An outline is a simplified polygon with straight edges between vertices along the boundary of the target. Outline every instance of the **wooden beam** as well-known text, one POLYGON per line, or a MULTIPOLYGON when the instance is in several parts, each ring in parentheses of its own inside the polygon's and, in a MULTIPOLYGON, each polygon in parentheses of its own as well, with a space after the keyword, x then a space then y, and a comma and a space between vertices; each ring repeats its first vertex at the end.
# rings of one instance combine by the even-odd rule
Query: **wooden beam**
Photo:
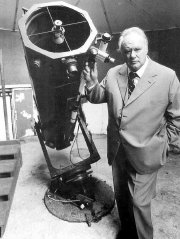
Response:
POLYGON ((6 136, 6 140, 9 140, 10 138, 8 123, 8 116, 7 109, 6 96, 5 83, 3 75, 3 66, 2 53, 2 49, 0 49, 0 70, 1 86, 3 103, 4 117, 5 124, 6 136))
POLYGON ((20 146, 20 142, 16 140, 12 140, 10 141, 0 141, 0 148, 3 148, 3 151, 0 151, 0 165, 1 169, 0 178, 0 237, 2 237, 5 231, 13 199, 17 181, 19 174, 20 168, 22 164, 22 159, 20 146))

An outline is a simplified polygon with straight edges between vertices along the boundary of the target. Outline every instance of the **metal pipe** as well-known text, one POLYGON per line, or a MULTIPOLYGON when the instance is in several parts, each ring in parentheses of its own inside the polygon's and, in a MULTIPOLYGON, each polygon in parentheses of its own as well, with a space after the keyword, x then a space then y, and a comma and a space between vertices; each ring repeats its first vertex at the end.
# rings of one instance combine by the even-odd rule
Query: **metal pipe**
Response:
POLYGON ((19 0, 16 0, 16 4, 15 11, 14 20, 13 27, 12 31, 15 31, 16 27, 17 15, 19 3, 19 0))
POLYGON ((112 31, 109 19, 108 18, 108 17, 105 5, 103 0, 101 0, 101 5, 103 9, 104 14, 109 30, 109 31, 112 35, 112 31))

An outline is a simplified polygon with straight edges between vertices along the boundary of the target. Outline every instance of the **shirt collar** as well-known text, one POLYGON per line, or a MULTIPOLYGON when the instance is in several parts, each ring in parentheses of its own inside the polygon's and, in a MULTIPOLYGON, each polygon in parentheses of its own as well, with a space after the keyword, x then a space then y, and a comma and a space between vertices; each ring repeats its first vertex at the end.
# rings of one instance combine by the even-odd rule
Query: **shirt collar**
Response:
MULTIPOLYGON (((149 57, 147 55, 146 60, 143 66, 137 71, 136 72, 137 75, 141 78, 143 75, 147 66, 149 61, 149 57)), ((130 69, 128 67, 128 75, 130 73, 130 69)))

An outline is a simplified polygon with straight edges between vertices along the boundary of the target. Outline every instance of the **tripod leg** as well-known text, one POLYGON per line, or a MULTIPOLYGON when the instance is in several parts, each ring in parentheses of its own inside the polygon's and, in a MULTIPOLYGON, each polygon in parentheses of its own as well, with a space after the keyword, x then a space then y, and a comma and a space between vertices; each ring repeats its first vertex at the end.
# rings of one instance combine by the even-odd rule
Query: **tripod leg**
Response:
POLYGON ((83 135, 85 139, 86 143, 90 153, 90 158, 89 156, 88 160, 90 164, 96 162, 100 159, 100 156, 94 143, 92 138, 92 134, 88 130, 86 126, 86 124, 83 118, 85 118, 80 115, 81 114, 81 110, 77 117, 77 119, 83 135))

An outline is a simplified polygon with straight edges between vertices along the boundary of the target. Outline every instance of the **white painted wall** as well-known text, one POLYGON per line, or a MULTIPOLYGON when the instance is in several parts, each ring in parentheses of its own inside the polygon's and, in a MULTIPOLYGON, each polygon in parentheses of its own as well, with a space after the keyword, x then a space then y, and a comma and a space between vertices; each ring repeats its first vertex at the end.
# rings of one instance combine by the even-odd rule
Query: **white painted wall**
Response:
POLYGON ((99 134, 106 134, 107 132, 108 114, 107 108, 107 104, 92 104, 89 102, 83 104, 83 110, 85 114, 87 123, 88 125, 88 129, 92 132, 90 133, 99 134))
MULTIPOLYGON (((106 134, 107 132, 108 115, 107 106, 106 104, 92 104, 89 102, 83 104, 83 110, 85 114, 86 118, 86 121, 88 125, 88 131, 89 129, 91 133, 98 134, 106 134)), ((6 140, 6 135, 4 117, 3 104, 2 97, 0 97, 0 140, 6 140)), ((8 95, 6 98, 7 104, 8 118, 8 122, 10 135, 10 139, 13 139, 11 113, 11 105, 10 98, 8 95)))

